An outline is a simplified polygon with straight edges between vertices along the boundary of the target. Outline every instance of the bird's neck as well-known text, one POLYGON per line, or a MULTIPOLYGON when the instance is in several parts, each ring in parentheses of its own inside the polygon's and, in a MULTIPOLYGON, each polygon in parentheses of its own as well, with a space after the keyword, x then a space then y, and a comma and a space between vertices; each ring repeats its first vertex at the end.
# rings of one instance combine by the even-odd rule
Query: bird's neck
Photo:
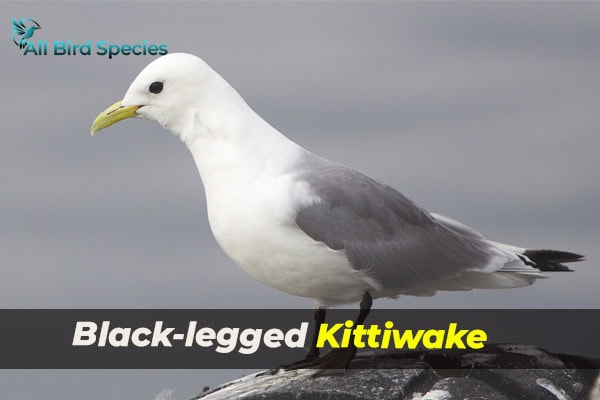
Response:
POLYGON ((240 98, 241 102, 232 102, 229 107, 222 107, 204 115, 188 116, 188 120, 194 120, 179 136, 191 152, 208 193, 211 186, 227 184, 246 184, 263 177, 284 174, 294 165, 305 150, 284 136, 260 117, 240 98))

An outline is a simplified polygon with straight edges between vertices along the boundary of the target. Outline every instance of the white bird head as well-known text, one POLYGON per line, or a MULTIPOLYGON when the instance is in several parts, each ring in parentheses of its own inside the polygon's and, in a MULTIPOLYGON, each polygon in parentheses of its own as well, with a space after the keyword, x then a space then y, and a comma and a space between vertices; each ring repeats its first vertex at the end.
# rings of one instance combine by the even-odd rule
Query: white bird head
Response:
POLYGON ((213 120, 223 120, 234 109, 239 110, 240 104, 245 104, 237 92, 217 73, 200 58, 187 53, 172 53, 156 59, 143 69, 131 84, 123 99, 109 107, 97 116, 91 127, 91 135, 126 118, 140 117, 155 121, 182 138, 185 134, 184 130, 199 124, 210 125, 213 120))

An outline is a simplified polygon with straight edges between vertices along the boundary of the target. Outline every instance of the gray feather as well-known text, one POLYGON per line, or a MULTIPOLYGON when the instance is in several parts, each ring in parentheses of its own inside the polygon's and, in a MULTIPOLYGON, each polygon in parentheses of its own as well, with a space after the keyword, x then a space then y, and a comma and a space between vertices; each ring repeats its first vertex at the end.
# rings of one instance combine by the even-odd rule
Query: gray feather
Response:
POLYGON ((452 278, 464 272, 481 270, 488 265, 492 256, 491 246, 480 234, 468 228, 438 221, 403 195, 391 187, 376 181, 356 171, 320 158, 308 153, 299 168, 302 172, 299 178, 306 181, 314 194, 320 197, 321 201, 313 205, 299 209, 296 218, 297 225, 313 239, 324 243, 332 249, 343 250, 353 268, 364 271, 380 283, 385 290, 403 290, 432 285, 432 281, 452 278))

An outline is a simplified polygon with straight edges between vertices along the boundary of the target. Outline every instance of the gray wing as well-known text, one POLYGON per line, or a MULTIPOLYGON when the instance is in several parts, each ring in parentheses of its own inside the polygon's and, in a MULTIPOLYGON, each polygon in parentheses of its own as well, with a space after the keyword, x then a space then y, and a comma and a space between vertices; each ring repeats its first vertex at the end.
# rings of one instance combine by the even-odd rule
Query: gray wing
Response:
POLYGON ((428 213, 391 187, 376 181, 356 171, 311 155, 303 164, 300 178, 306 181, 313 192, 321 198, 322 202, 297 210, 296 223, 307 235, 333 249, 344 251, 353 268, 366 272, 387 290, 407 290, 430 285, 434 281, 455 277, 464 272, 482 270, 488 265, 492 257, 491 246, 480 234, 467 228, 440 223, 428 213))

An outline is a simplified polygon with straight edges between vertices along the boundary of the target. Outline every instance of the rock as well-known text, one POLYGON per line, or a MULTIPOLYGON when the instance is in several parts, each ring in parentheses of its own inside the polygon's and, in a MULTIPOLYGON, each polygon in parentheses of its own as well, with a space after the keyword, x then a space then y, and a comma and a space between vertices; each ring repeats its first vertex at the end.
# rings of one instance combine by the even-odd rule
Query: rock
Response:
POLYGON ((600 359, 568 355, 552 354, 536 347, 520 345, 487 345, 484 352, 437 351, 388 352, 372 354, 359 354, 345 374, 313 378, 314 370, 279 371, 274 374, 252 374, 204 393, 192 400, 214 400, 235 399, 246 400, 353 400, 366 399, 389 400, 444 400, 455 399, 488 400, 587 400, 600 367, 600 359))
POLYGON ((457 377, 451 377, 442 379, 436 382, 426 394, 432 397, 432 394, 435 394, 436 398, 443 398, 444 395, 449 399, 459 399, 480 400, 509 400, 509 398, 505 396, 487 384, 470 377, 461 378, 457 377))
POLYGON ((589 400, 600 400, 600 374, 599 374, 596 380, 590 393, 589 400))
POLYGON ((414 392, 414 388, 429 386, 435 382, 436 376, 431 370, 423 369, 404 369, 402 370, 353 370, 345 375, 321 377, 316 379, 311 378, 314 370, 285 371, 276 375, 254 376, 248 376, 216 390, 211 393, 200 396, 203 400, 232 399, 257 400, 271 399, 290 400, 299 400, 338 399, 342 400, 379 399, 384 400, 403 399, 406 394, 414 392))

